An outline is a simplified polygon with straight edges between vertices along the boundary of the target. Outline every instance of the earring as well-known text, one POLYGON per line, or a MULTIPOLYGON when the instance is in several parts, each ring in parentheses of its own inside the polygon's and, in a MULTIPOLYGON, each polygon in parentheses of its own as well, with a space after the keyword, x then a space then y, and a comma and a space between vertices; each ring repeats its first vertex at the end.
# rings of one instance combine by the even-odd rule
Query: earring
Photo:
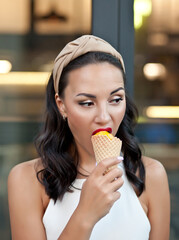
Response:
POLYGON ((66 117, 67 116, 63 115, 63 120, 66 121, 66 117))

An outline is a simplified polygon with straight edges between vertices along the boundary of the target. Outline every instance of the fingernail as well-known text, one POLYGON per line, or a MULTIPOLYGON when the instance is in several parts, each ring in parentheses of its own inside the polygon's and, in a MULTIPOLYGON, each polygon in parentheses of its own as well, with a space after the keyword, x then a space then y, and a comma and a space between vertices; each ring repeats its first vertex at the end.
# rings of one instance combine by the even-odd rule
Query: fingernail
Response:
POLYGON ((123 162, 124 158, 122 156, 118 156, 117 158, 118 160, 122 160, 123 162))

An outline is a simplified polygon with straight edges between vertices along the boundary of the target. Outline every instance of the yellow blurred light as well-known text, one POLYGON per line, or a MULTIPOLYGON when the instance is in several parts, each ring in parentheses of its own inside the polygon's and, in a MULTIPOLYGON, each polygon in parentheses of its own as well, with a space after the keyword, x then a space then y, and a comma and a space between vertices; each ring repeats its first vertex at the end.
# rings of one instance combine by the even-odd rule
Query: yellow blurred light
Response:
POLYGON ((150 106, 146 108, 146 115, 151 118, 179 118, 179 106, 150 106))
POLYGON ((50 73, 48 72, 9 72, 11 73, 4 74, 0 74, 0 85, 44 85, 46 84, 48 79, 50 75, 50 73))
POLYGON ((134 8, 135 14, 139 14, 143 16, 149 16, 151 14, 152 10, 152 5, 151 0, 135 0, 134 3, 134 8))
POLYGON ((158 78, 160 78, 160 79, 165 77, 166 75, 166 69, 164 65, 160 63, 146 63, 148 64, 144 65, 143 71, 146 78, 150 80, 154 80, 158 78))
POLYGON ((12 64, 7 60, 0 60, 0 73, 4 73, 2 74, 10 72, 12 68, 12 64))
POLYGON ((134 3, 134 25, 135 29, 139 29, 142 25, 143 20, 142 22, 140 19, 140 25, 139 23, 139 19, 145 17, 149 16, 151 14, 152 10, 152 4, 151 0, 135 0, 134 3))
POLYGON ((143 19, 141 15, 135 15, 134 18, 134 25, 135 29, 139 29, 142 25, 143 21, 143 19))

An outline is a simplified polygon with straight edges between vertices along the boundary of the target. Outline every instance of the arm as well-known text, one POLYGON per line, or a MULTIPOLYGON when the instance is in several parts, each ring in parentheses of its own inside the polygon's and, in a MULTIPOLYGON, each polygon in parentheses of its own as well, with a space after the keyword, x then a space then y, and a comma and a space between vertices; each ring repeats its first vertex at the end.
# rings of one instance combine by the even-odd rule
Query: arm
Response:
POLYGON ((82 189, 79 203, 74 213, 60 236, 57 240, 72 240, 76 239, 81 240, 89 240, 92 230, 95 224, 103 217, 109 212, 114 202, 120 198, 120 194, 117 190, 123 185, 123 179, 121 178, 122 174, 122 170, 115 168, 111 170, 106 174, 104 176, 104 172, 110 167, 119 163, 119 161, 115 158, 110 159, 106 159, 99 163, 98 165, 91 174, 85 182, 82 189))
POLYGON ((147 164, 146 167, 146 188, 148 199, 148 206, 149 208, 148 215, 151 225, 150 240, 167 240, 169 239, 170 225, 170 198, 168 182, 167 175, 165 170, 163 166, 160 162, 150 159, 147 164))

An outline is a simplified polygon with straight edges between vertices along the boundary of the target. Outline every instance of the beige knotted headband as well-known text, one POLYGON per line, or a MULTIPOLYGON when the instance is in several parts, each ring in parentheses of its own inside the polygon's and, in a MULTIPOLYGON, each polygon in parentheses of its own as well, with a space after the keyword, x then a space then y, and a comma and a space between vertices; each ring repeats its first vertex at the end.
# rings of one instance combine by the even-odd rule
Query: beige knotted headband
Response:
POLYGON ((108 53, 112 55, 117 58, 120 62, 125 72, 125 70, 124 63, 122 57, 109 43, 102 39, 98 37, 91 35, 84 35, 80 37, 73 41, 68 43, 62 50, 56 58, 54 64, 53 75, 55 92, 58 93, 58 87, 60 79, 61 74, 65 66, 74 59, 88 52, 95 52, 95 51, 108 53))

